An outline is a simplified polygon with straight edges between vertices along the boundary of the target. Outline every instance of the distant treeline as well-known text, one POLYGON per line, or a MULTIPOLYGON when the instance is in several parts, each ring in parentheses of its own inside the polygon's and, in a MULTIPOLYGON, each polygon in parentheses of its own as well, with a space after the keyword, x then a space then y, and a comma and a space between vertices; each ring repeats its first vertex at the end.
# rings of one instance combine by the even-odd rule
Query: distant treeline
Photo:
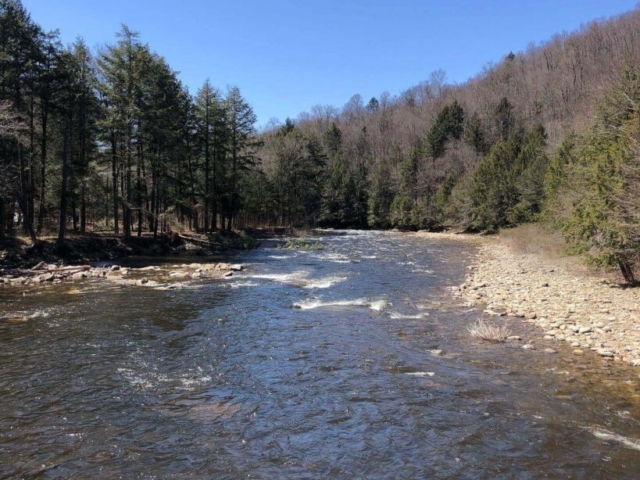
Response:
POLYGON ((322 105, 282 124, 272 123, 258 135, 253 111, 235 86, 222 93, 207 81, 192 97, 163 58, 140 41, 136 33, 123 26, 114 43, 97 52, 90 52, 81 40, 64 47, 55 33, 47 33, 34 23, 18 0, 0 0, 0 236, 21 227, 35 240, 41 232, 56 230, 62 243, 67 227, 79 231, 106 229, 126 235, 188 229, 207 232, 223 228, 268 225, 374 228, 491 230, 541 220, 562 231, 571 248, 597 262, 618 265, 630 283, 640 247, 640 163, 637 150, 640 130, 640 9, 615 18, 593 22, 570 34, 555 35, 549 42, 511 54, 463 84, 449 85, 442 70, 397 96, 385 94, 366 100, 355 94, 342 109, 322 105))

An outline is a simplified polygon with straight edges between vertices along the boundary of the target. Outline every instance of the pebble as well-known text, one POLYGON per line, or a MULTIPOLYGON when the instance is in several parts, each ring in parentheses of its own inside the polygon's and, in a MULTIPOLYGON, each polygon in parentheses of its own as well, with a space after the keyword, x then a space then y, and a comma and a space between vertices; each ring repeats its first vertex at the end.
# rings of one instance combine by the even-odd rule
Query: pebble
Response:
MULTIPOLYGON (((579 272, 579 261, 563 258, 558 260, 535 253, 515 253, 509 246, 506 240, 499 236, 485 240, 480 246, 477 258, 468 270, 466 281, 456 290, 468 307, 484 306, 485 313, 496 315, 506 311, 513 322, 517 317, 540 328, 541 336, 553 342, 568 342, 574 355, 583 355, 587 348, 594 350, 599 356, 606 360, 627 362, 640 368, 640 325, 636 322, 640 316, 640 289, 628 289, 610 288, 616 282, 604 282, 595 274, 579 272)), ((527 343, 521 348, 532 349, 536 347, 527 343)))

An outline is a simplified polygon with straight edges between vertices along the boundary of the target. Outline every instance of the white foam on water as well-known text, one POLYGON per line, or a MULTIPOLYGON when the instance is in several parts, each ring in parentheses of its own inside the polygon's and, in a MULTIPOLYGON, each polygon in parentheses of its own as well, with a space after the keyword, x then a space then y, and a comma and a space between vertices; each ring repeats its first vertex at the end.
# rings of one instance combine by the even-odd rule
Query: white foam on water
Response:
POLYGON ((145 378, 141 376, 136 374, 132 369, 124 368, 118 368, 117 372, 123 375, 123 376, 132 386, 146 390, 150 390, 156 385, 149 378, 145 378))
POLYGON ((245 288, 258 287, 260 284, 256 282, 246 281, 242 282, 236 282, 228 284, 231 288, 235 289, 240 288, 245 288))
POLYGON ((427 313, 423 313, 411 315, 407 314, 403 314, 396 312, 391 312, 388 316, 392 319, 419 319, 423 318, 429 314, 427 313))
MULTIPOLYGON (((416 308, 419 310, 424 310, 428 309, 433 308, 433 305, 425 304, 416 304, 415 307, 416 308)), ((426 315, 428 315, 427 313, 426 315)))
POLYGON ((277 282, 286 283, 293 281, 298 281, 304 279, 308 275, 308 271, 298 271, 293 273, 283 274, 257 274, 247 275, 246 278, 260 279, 273 281, 277 282))
POLYGON ((387 300, 379 300, 372 302, 370 306, 371 309, 379 312, 391 306, 391 303, 387 300))
POLYGON ((329 262, 341 264, 347 264, 352 262, 349 257, 343 254, 335 253, 315 253, 310 255, 310 257, 316 259, 329 262))
POLYGON ((139 371, 129 368, 118 368, 117 372, 123 376, 128 381, 132 387, 138 388, 149 391, 157 388, 165 384, 177 384, 176 387, 182 390, 191 390, 196 387, 210 383, 213 377, 206 375, 202 375, 200 367, 197 372, 190 371, 184 374, 184 376, 172 377, 152 371, 139 371))
POLYGON ((302 288, 309 289, 326 289, 331 287, 336 284, 347 280, 347 277, 329 277, 315 280, 310 280, 308 284, 302 288))
POLYGON ((605 430, 594 428, 587 428, 596 438, 603 440, 610 441, 614 441, 619 443, 628 448, 640 451, 640 440, 627 437, 611 432, 605 430))
POLYGON ((435 376, 435 373, 433 372, 409 372, 405 374, 407 375, 421 377, 427 377, 425 376, 431 377, 435 376))
POLYGON ((185 378, 181 379, 181 382, 184 390, 191 390, 195 387, 211 382, 212 378, 209 376, 205 376, 198 378, 185 378))
POLYGON ((271 255, 267 258, 279 260, 283 260, 287 259, 292 258, 292 256, 282 255, 271 255))
POLYGON ((324 302, 319 300, 313 300, 297 302, 293 304, 293 307, 302 310, 307 310, 325 307, 367 307, 375 311, 380 311, 391 304, 386 300, 371 301, 367 299, 356 299, 354 300, 341 300, 324 302))
POLYGON ((30 315, 29 315, 26 317, 30 319, 41 318, 46 318, 50 316, 50 312, 49 312, 42 310, 38 310, 36 311, 30 315))

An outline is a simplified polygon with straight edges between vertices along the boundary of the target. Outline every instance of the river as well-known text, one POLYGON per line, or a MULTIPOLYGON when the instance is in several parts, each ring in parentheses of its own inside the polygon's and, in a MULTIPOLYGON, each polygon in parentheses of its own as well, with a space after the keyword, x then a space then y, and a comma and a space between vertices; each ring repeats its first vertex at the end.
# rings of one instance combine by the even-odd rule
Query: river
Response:
MULTIPOLYGON (((522 342, 489 343, 471 338, 466 327, 481 314, 452 300, 447 287, 462 283, 474 247, 460 242, 434 241, 398 233, 344 231, 318 235, 311 250, 284 250, 271 240, 257 250, 239 254, 232 259, 247 268, 226 280, 200 280, 183 289, 128 288, 99 282, 25 290, 0 289, 0 478, 232 478, 452 478, 463 479, 490 478, 638 478, 640 474, 640 390, 637 371, 622 366, 614 369, 596 357, 574 358, 564 345, 547 345, 539 338, 537 350, 522 350, 522 342), (554 346, 558 354, 544 353, 544 346, 554 346)), ((521 320, 509 321, 514 334, 529 338, 541 337, 521 320)))

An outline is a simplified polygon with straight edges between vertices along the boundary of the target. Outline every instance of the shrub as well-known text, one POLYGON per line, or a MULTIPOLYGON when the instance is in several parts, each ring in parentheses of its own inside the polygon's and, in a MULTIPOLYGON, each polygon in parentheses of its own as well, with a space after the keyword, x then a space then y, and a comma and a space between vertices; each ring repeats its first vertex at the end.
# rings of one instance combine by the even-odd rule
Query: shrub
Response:
POLYGON ((472 337, 494 342, 504 342, 511 332, 504 326, 499 326, 481 319, 479 319, 467 327, 469 333, 472 337))

